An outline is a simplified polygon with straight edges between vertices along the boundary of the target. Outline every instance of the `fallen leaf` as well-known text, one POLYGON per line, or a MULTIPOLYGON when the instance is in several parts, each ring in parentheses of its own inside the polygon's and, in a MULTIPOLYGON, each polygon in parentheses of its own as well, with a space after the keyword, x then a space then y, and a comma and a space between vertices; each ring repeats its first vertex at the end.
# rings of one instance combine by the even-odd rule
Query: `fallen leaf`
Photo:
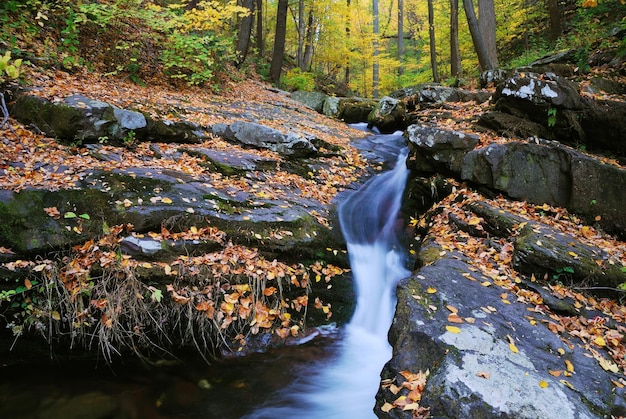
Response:
POLYGON ((432 294, 436 293, 437 291, 437 289, 433 287, 428 287, 426 291, 427 293, 432 294))
POLYGON ((539 382, 539 386, 542 388, 547 388, 548 386, 548 382, 544 381, 546 380, 542 380, 539 382))
POLYGON ((574 366, 570 360, 566 359, 564 360, 566 367, 567 371, 571 372, 572 374, 574 371, 574 366))
POLYGON ((488 379, 490 378, 490 374, 487 372, 481 371, 476 373, 476 376, 486 379, 488 379))
POLYGON ((556 377, 558 377, 564 372, 561 370, 548 370, 549 374, 556 377))
POLYGON ((381 406, 381 410, 386 413, 387 413, 396 407, 393 404, 386 402, 381 406))
POLYGON ((162 202, 166 204, 172 204, 173 202, 170 198, 166 197, 161 200, 161 202, 162 202))
POLYGON ((454 313, 452 313, 447 317, 448 322, 453 323, 459 323, 457 324, 463 323, 463 319, 461 317, 454 313))
POLYGON ((448 332, 458 334, 461 332, 460 328, 459 328, 455 326, 446 325, 445 327, 448 332))
POLYGON ((602 337, 596 337, 593 342, 597 345, 601 347, 602 347, 606 346, 606 342, 604 338, 602 337))

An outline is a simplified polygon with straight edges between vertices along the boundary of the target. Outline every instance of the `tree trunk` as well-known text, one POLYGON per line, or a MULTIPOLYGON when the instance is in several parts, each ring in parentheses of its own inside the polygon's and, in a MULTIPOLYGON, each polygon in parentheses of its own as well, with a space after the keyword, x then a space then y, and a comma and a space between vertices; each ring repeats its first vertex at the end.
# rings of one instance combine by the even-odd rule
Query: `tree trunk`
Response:
POLYGON ((373 46, 373 74, 372 94, 374 99, 378 98, 379 92, 378 90, 379 86, 379 65, 378 56, 379 52, 378 49, 379 25, 379 21, 378 0, 373 0, 373 33, 374 37, 373 46))
POLYGON ((263 21, 263 0, 257 0, 257 7, 256 38, 256 42, 257 52, 259 57, 264 57, 264 36, 263 32, 264 28, 263 21))
POLYGON ((274 46, 270 68, 270 77, 276 86, 280 86, 280 79, 284 57, 288 8, 288 0, 278 0, 277 15, 274 46))
POLYGON ((316 21, 312 7, 310 11, 309 9, 309 14, 306 27, 306 33, 304 54, 303 61, 303 70, 308 71, 311 69, 313 56, 314 52, 314 35, 316 31, 316 21))
POLYGON ((496 22, 494 0, 478 0, 478 18, 480 31, 483 37, 492 68, 497 68, 498 66, 497 48, 496 41, 496 22))
POLYGON ((236 66, 239 67, 245 60, 248 53, 254 18, 255 0, 243 0, 243 6, 249 10, 249 15, 242 18, 239 28, 239 36, 236 48, 237 57, 236 66))
POLYGON ((458 36, 458 0, 450 0, 450 30, 451 66, 451 76, 458 80, 462 75, 462 70, 460 50, 458 36))
POLYGON ((476 52, 478 56, 479 64, 482 71, 494 68, 491 64, 486 46, 479 28, 472 0, 463 0, 463 4, 470 32, 476 52))
POLYGON ((550 38, 552 42, 555 42, 560 36, 562 32, 561 17, 561 13, 559 5, 559 0, 549 0, 548 2, 550 26, 550 38))
POLYGON ((434 23, 434 19, 433 0, 428 0, 428 15, 429 27, 430 49, 430 56, 433 79, 434 82, 439 83, 440 79, 439 78, 437 62, 436 51, 435 32, 434 23))
POLYGON ((298 45, 296 58, 298 67, 303 71, 307 71, 304 65, 304 52, 305 32, 304 9, 304 0, 298 0, 298 45))
MULTIPOLYGON (((346 40, 347 38, 349 41, 350 36, 350 12, 351 0, 347 0, 347 4, 346 27, 346 40)), ((346 88, 348 88, 350 81, 350 56, 346 57, 346 62, 344 78, 344 82, 346 86, 346 88)), ((351 44, 350 43, 348 40, 348 44, 351 44)))
POLYGON ((398 75, 400 76, 404 73, 403 60, 405 52, 404 39, 404 24, 403 26, 404 18, 404 0, 398 0, 398 41, 397 45, 398 51, 398 62, 399 60, 398 75))

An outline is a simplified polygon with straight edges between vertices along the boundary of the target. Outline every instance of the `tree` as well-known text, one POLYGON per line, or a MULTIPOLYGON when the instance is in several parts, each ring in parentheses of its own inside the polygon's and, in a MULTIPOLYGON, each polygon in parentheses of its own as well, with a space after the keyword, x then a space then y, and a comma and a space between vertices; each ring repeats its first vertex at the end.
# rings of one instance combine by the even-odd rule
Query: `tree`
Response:
POLYGON ((257 13, 256 34, 256 40, 257 52, 259 57, 264 57, 264 40, 263 27, 264 29, 263 20, 263 0, 257 0, 257 10, 256 15, 257 13))
POLYGON ((438 71, 436 52, 435 31, 434 23, 434 19, 433 0, 428 0, 428 14, 429 28, 430 50, 430 55, 431 65, 433 77, 433 81, 437 83, 440 81, 438 71))
POLYGON ((488 70, 493 68, 489 56, 484 40, 481 33, 474 9, 472 0, 463 0, 463 4, 471 36, 478 58, 480 67, 482 71, 488 70))
POLYGON ((378 59, 379 51, 378 52, 379 45, 378 41, 379 35, 379 19, 378 0, 373 0, 373 33, 374 37, 373 44, 373 89, 372 93, 374 98, 378 98, 379 78, 379 63, 378 59))
POLYGON ((402 64, 403 58, 405 52, 404 41, 404 0, 398 0, 398 40, 397 44, 398 52, 398 60, 400 64, 398 68, 398 75, 402 75, 404 73, 404 69, 402 64))
POLYGON ((277 13, 274 48, 272 55, 272 59, 270 67, 270 78, 277 86, 280 85, 280 80, 285 50, 287 20, 288 8, 288 0, 278 0, 277 13))
POLYGON ((458 35, 458 0, 450 0, 450 52, 451 50, 450 66, 451 76, 458 80, 462 74, 462 70, 461 59, 458 35))
POLYGON ((304 8, 304 0, 298 0, 298 26, 297 24, 298 32, 298 42, 297 53, 296 58, 298 67, 303 71, 307 70, 304 64, 304 49, 305 31, 304 8))
POLYGON ((562 32, 561 17, 561 13, 559 5, 559 0, 548 0, 548 6, 550 25, 550 38, 552 42, 556 41, 558 39, 562 32))
POLYGON ((498 68, 498 61, 496 39, 496 22, 494 0, 478 0, 478 17, 480 32, 484 41, 492 68, 498 68))
POLYGON ((243 0, 243 7, 247 8, 249 11, 248 15, 242 18, 239 27, 239 35, 236 50, 237 59, 236 64, 238 68, 245 60, 248 53, 254 18, 255 0, 243 0))

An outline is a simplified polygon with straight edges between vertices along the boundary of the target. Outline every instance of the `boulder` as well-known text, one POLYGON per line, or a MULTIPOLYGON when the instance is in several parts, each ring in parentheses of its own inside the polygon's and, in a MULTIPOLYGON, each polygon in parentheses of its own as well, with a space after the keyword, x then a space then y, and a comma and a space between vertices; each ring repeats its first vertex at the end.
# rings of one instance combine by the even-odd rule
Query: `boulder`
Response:
POLYGON ((22 92, 18 96, 11 110, 11 115, 20 122, 34 127, 47 135, 67 142, 84 143, 109 142, 113 144, 128 145, 135 140, 156 140, 166 142, 199 142, 203 135, 202 129, 194 124, 183 122, 159 121, 150 119, 140 112, 122 109, 101 101, 91 99, 82 95, 73 95, 57 103, 22 92))
POLYGON ((585 217, 592 222, 595 218, 607 231, 623 236, 626 226, 626 198, 622 192, 626 186, 626 170, 607 163, 554 142, 546 142, 542 144, 514 142, 504 144, 494 144, 470 151, 464 156, 460 177, 464 180, 468 180, 504 193, 513 198, 540 204, 545 203, 566 208, 585 217))
POLYGON ((407 166, 411 169, 421 173, 431 174, 436 172, 449 173, 459 173, 464 158, 467 153, 475 148, 480 139, 475 135, 456 131, 417 125, 417 123, 408 127, 404 134, 408 142, 410 150, 410 156, 407 162, 407 166))
POLYGON ((397 99, 386 96, 381 99, 367 117, 368 127, 377 127, 381 133, 391 133, 405 129, 405 123, 406 117, 404 104, 397 99))
POLYGON ((256 123, 241 121, 237 121, 231 124, 220 123, 214 125, 211 129, 212 133, 221 137, 228 141, 238 143, 244 146, 270 150, 286 156, 295 157, 309 157, 316 154, 317 150, 310 140, 294 133, 289 133, 285 134, 275 129, 256 123))
POLYGON ((324 115, 334 117, 338 115, 339 109, 339 105, 340 99, 336 97, 334 97, 328 96, 324 101, 322 108, 322 112, 324 115))
MULTIPOLYGON (((469 234, 455 234, 456 239, 470 247, 471 240, 479 240, 499 251, 502 259, 508 254, 500 246, 512 241, 515 268, 529 275, 514 281, 507 275, 492 274, 488 269, 479 270, 467 255, 438 242, 439 231, 429 232, 418 253, 418 270, 398 284, 396 312, 389 336, 394 354, 381 373, 382 385, 377 394, 375 412, 381 418, 413 418, 415 402, 429 410, 430 417, 585 418, 620 416, 626 412, 624 389, 611 383, 623 376, 605 368, 608 356, 600 346, 591 352, 585 338, 560 326, 554 312, 584 323, 607 315, 598 310, 552 292, 545 284, 532 281, 544 273, 557 273, 547 261, 560 257, 560 264, 571 264, 579 280, 588 281, 590 273, 596 280, 609 275, 595 264, 600 260, 610 265, 610 255, 560 233, 558 229, 484 203, 480 202, 463 206, 465 210, 481 218, 481 224, 461 222, 450 214, 449 219, 455 228, 469 234), (420 398, 410 392, 422 376, 423 390, 420 398), (388 407, 398 400, 400 405, 408 405, 406 410, 388 407), (579 254, 566 256, 574 248, 579 254)), ((626 281, 626 273, 614 268, 615 281, 626 281)))
POLYGON ((324 103, 328 97, 326 94, 317 92, 299 91, 295 91, 291 93, 291 98, 297 101, 302 103, 312 109, 319 113, 323 112, 324 103))
POLYGON ((378 100, 357 98, 343 98, 339 100, 337 117, 347 123, 367 122, 368 116, 375 107, 378 102, 378 100))
MULTIPOLYGON (((573 146, 583 146, 590 151, 602 151, 626 157, 626 145, 621 134, 626 130, 626 104, 620 101, 602 100, 596 101, 590 98, 580 96, 577 85, 552 73, 541 74, 519 72, 499 85, 493 97, 495 103, 494 111, 517 117, 507 120, 498 115, 484 114, 478 123, 496 130, 501 136, 508 132, 520 131, 518 119, 528 120, 542 127, 533 135, 549 139, 554 139, 573 146)), ((528 131, 522 128, 522 132, 528 131)))

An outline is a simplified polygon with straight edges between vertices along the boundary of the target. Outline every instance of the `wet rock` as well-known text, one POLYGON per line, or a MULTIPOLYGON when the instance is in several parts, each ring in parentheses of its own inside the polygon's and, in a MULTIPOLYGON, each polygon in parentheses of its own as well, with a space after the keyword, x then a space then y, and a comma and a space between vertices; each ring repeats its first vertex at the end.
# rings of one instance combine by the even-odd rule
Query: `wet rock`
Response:
POLYGON ((336 97, 332 97, 328 96, 324 101, 322 109, 322 112, 324 115, 334 117, 338 115, 339 111, 339 105, 340 99, 336 97))
POLYGON ((257 170, 275 170, 278 164, 278 160, 272 159, 262 158, 255 154, 243 151, 232 150, 228 152, 200 147, 180 149, 190 155, 202 158, 205 162, 206 166, 216 171, 228 176, 237 174, 241 175, 247 172, 257 170))
POLYGON ((120 249, 122 253, 132 256, 136 259, 141 260, 168 262, 173 260, 181 255, 196 256, 216 251, 222 248, 222 243, 216 241, 200 240, 160 240, 144 237, 127 236, 120 241, 120 249))
POLYGON ((506 80, 511 74, 511 72, 503 69, 492 69, 481 72, 479 76, 480 85, 483 89, 488 86, 495 86, 506 80))

